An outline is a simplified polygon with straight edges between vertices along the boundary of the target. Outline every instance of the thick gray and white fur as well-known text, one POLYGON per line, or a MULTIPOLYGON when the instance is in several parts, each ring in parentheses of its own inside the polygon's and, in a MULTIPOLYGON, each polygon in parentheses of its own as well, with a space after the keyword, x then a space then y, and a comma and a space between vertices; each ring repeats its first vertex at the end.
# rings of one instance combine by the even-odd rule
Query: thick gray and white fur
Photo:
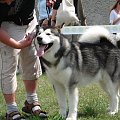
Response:
POLYGON ((53 85, 55 89, 56 96, 59 104, 60 110, 60 115, 67 120, 77 120, 77 116, 78 96, 78 87, 82 87, 90 83, 95 82, 99 82, 104 91, 106 92, 109 98, 109 114, 113 115, 117 113, 118 113, 119 99, 120 74, 120 51, 118 45, 117 47, 117 43, 111 35, 105 28, 101 27, 93 27, 89 29, 77 40, 69 41, 68 37, 65 36, 61 34, 55 29, 49 28, 40 34, 38 34, 35 41, 40 45, 36 45, 38 51, 38 55, 43 57, 40 58, 43 62, 46 69, 46 72, 48 77, 53 85), (67 106, 69 109, 68 115, 67 112, 67 106), (67 98, 68 100, 68 107, 67 104, 67 98))

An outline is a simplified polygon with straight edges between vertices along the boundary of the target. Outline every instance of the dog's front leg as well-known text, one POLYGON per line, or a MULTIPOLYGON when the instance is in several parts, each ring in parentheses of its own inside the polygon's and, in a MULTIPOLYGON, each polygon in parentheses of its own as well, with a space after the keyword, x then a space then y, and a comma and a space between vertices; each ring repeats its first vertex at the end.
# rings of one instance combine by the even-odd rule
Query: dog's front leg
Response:
POLYGON ((64 85, 61 84, 56 81, 54 81, 54 86, 57 98, 60 109, 60 113, 64 119, 65 118, 66 118, 67 104, 66 98, 65 89, 64 85))
POLYGON ((66 120, 77 120, 77 113, 78 99, 78 88, 77 87, 73 87, 69 89, 68 92, 68 96, 69 94, 68 99, 69 105, 69 109, 68 118, 67 116, 66 120))

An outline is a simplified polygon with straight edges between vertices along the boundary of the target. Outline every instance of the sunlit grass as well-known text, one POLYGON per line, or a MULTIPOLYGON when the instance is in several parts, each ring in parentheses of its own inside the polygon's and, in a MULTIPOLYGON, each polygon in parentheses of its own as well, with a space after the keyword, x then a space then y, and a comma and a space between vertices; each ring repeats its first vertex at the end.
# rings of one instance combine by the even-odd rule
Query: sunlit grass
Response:
MULTIPOLYGON (((100 88, 98 84, 93 84, 83 88, 79 88, 79 97, 78 114, 78 120, 120 120, 120 112, 114 116, 112 116, 108 115, 106 109, 107 111, 108 103, 108 98, 101 88, 100 88)), ((48 112, 48 119, 46 120, 62 120, 61 116, 59 114, 59 109, 56 98, 53 88, 51 84, 45 75, 41 76, 38 82, 38 89, 37 91, 39 99, 42 109, 48 112)), ((25 94, 25 90, 20 74, 18 77, 18 84, 17 97, 17 101, 19 109, 22 112, 21 110, 24 104, 24 102, 26 98, 25 94)), ((1 91, 0 96, 0 120, 4 120, 4 116, 6 111, 5 103, 1 91)), ((29 120, 39 120, 39 118, 31 116, 30 115, 29 120)))

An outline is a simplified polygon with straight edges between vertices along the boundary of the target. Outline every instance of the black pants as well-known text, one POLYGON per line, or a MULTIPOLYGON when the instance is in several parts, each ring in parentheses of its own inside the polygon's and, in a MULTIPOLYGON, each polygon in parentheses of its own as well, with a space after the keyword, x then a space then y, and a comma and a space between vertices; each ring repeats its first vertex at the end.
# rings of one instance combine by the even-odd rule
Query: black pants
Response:
POLYGON ((74 0, 75 12, 77 15, 77 6, 78 0, 74 0))

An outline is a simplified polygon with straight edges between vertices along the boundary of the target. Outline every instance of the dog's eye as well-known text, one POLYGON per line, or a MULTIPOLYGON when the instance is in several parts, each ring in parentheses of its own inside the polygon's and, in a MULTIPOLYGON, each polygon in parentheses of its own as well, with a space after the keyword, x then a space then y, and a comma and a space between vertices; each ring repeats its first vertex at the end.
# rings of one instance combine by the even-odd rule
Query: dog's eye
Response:
POLYGON ((49 33, 45 34, 48 35, 52 35, 49 33))

